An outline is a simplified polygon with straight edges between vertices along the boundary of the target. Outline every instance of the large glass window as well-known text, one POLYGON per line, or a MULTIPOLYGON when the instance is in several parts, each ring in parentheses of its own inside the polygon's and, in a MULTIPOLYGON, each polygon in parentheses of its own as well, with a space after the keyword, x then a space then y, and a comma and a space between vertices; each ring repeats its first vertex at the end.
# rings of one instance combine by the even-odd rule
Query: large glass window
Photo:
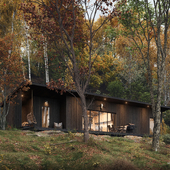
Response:
POLYGON ((105 112, 100 112, 100 131, 106 131, 107 133, 107 114, 109 113, 105 112))
POLYGON ((99 112, 97 111, 91 111, 91 118, 92 116, 91 120, 92 118, 91 125, 91 130, 94 131, 99 131, 99 112))
POLYGON ((113 129, 115 124, 115 114, 109 113, 108 114, 108 131, 110 131, 110 129, 113 129))
MULTIPOLYGON (((110 113, 97 111, 89 111, 88 109, 87 113, 88 117, 88 129, 92 131, 103 131, 108 132, 111 127, 112 129, 115 123, 115 115, 114 113, 110 113)), ((82 118, 82 129, 84 129, 84 118, 82 118)))

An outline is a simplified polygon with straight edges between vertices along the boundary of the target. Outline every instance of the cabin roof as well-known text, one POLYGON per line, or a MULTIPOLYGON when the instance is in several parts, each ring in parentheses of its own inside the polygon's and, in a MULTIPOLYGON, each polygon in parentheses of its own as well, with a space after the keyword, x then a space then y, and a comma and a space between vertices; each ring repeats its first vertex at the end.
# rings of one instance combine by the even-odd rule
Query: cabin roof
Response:
MULTIPOLYGON (((90 93, 86 92, 85 94, 87 99, 91 99, 98 100, 106 102, 111 102, 119 104, 126 104, 138 107, 142 107, 147 108, 145 107, 151 108, 152 105, 149 103, 142 102, 130 100, 123 99, 121 98, 113 97, 105 95, 98 94, 92 93, 90 93)), ((33 83, 28 85, 31 86, 29 87, 35 89, 38 94, 42 95, 42 89, 46 88, 47 90, 47 86, 45 84, 41 84, 33 83)), ((161 111, 163 112, 167 110, 170 110, 170 107, 166 106, 161 106, 161 111)), ((71 90, 72 93, 74 93, 74 95, 78 96, 77 92, 75 90, 71 90)), ((14 92, 14 93, 19 89, 21 88, 19 86, 14 92)), ((1 101, 0 106, 1 107, 3 107, 3 103, 1 101)), ((70 93, 66 92, 67 95, 71 95, 70 93)), ((52 91, 49 93, 51 94, 54 92, 52 91)), ((48 94, 47 93, 47 92, 43 94, 44 95, 48 94)), ((62 89, 58 89, 59 91, 62 89)), ((54 93, 53 95, 55 95, 54 93)))
MULTIPOLYGON (((123 99, 121 98, 113 97, 105 95, 98 94, 92 93, 90 93, 86 92, 85 94, 87 99, 91 99, 93 98, 95 100, 99 100, 105 102, 111 102, 119 104, 126 104, 131 105, 137 107, 151 108, 152 105, 149 103, 142 102, 130 100, 123 99)), ((39 87, 46 88, 46 85, 40 84, 32 83, 31 87, 32 85, 38 92, 38 89, 39 87)), ((166 106, 161 106, 161 111, 163 112, 167 110, 170 110, 170 107, 166 106)), ((77 96, 78 96, 76 91, 75 90, 71 90, 72 94, 73 93, 77 96)), ((39 88, 39 93, 42 93, 40 89, 39 88)), ((70 95, 70 93, 66 92, 67 95, 70 95)), ((57 89, 60 90, 62 89, 57 89)))

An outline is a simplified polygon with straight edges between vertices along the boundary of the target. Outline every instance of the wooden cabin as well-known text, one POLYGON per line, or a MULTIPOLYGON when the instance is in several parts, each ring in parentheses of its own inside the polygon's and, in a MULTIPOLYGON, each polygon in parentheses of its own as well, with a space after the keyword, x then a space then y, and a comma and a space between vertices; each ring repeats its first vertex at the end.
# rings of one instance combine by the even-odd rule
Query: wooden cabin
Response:
MULTIPOLYGON (((81 107, 79 103, 80 99, 78 98, 77 93, 73 91, 73 92, 77 97, 77 99, 67 92, 62 95, 61 94, 46 88, 46 86, 33 83, 30 87, 28 91, 19 91, 15 99, 16 103, 11 106, 9 113, 7 117, 7 123, 12 126, 17 128, 21 128, 23 122, 27 122, 27 116, 31 111, 34 115, 37 123, 35 127, 46 128, 54 128, 54 123, 62 123, 62 129, 72 130, 74 129, 79 130, 83 130, 84 126, 84 120, 82 116, 82 112, 81 107)), ((153 127, 153 121, 150 104, 134 101, 130 101, 123 99, 112 97, 104 96, 96 94, 86 93, 87 106, 91 103, 89 107, 87 112, 89 119, 89 130, 92 131, 108 132, 110 131, 109 127, 119 127, 131 124, 135 126, 135 130, 132 132, 139 135, 150 134, 150 132, 153 127)), ((162 112, 170 109, 169 107, 161 107, 162 112)))

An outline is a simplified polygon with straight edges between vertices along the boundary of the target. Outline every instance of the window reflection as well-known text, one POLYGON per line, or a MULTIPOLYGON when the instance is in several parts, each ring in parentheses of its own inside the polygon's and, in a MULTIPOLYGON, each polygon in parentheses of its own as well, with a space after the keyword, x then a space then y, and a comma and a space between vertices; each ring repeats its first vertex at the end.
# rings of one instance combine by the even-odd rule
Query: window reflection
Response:
POLYGON ((107 113, 105 112, 100 112, 100 131, 107 131, 107 113))
MULTIPOLYGON (((88 129, 92 131, 100 131, 109 132, 109 129, 113 127, 115 124, 115 114, 111 113, 96 111, 89 111, 88 109, 87 113, 88 119, 88 129)), ((84 131, 84 118, 82 118, 82 128, 84 131)))

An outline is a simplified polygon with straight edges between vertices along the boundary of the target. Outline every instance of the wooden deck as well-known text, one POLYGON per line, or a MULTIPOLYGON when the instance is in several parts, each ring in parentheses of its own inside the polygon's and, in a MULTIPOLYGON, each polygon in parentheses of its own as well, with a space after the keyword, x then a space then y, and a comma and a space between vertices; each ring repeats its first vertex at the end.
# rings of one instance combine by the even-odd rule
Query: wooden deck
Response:
MULTIPOLYGON (((89 131, 90 134, 99 135, 106 135, 118 137, 123 137, 128 135, 139 136, 141 137, 146 136, 146 135, 139 134, 133 133, 119 133, 111 132, 95 131, 89 131)), ((28 127, 23 127, 22 130, 26 130, 30 129, 28 130, 38 131, 53 130, 58 130, 53 128, 34 127, 35 128, 31 127, 30 128, 28 127)), ((76 132, 80 133, 84 133, 84 131, 82 130, 72 130, 62 129, 57 129, 59 130, 64 132, 67 133, 71 131, 72 133, 76 133, 76 132)), ((149 137, 152 137, 152 135, 147 135, 149 137)))

